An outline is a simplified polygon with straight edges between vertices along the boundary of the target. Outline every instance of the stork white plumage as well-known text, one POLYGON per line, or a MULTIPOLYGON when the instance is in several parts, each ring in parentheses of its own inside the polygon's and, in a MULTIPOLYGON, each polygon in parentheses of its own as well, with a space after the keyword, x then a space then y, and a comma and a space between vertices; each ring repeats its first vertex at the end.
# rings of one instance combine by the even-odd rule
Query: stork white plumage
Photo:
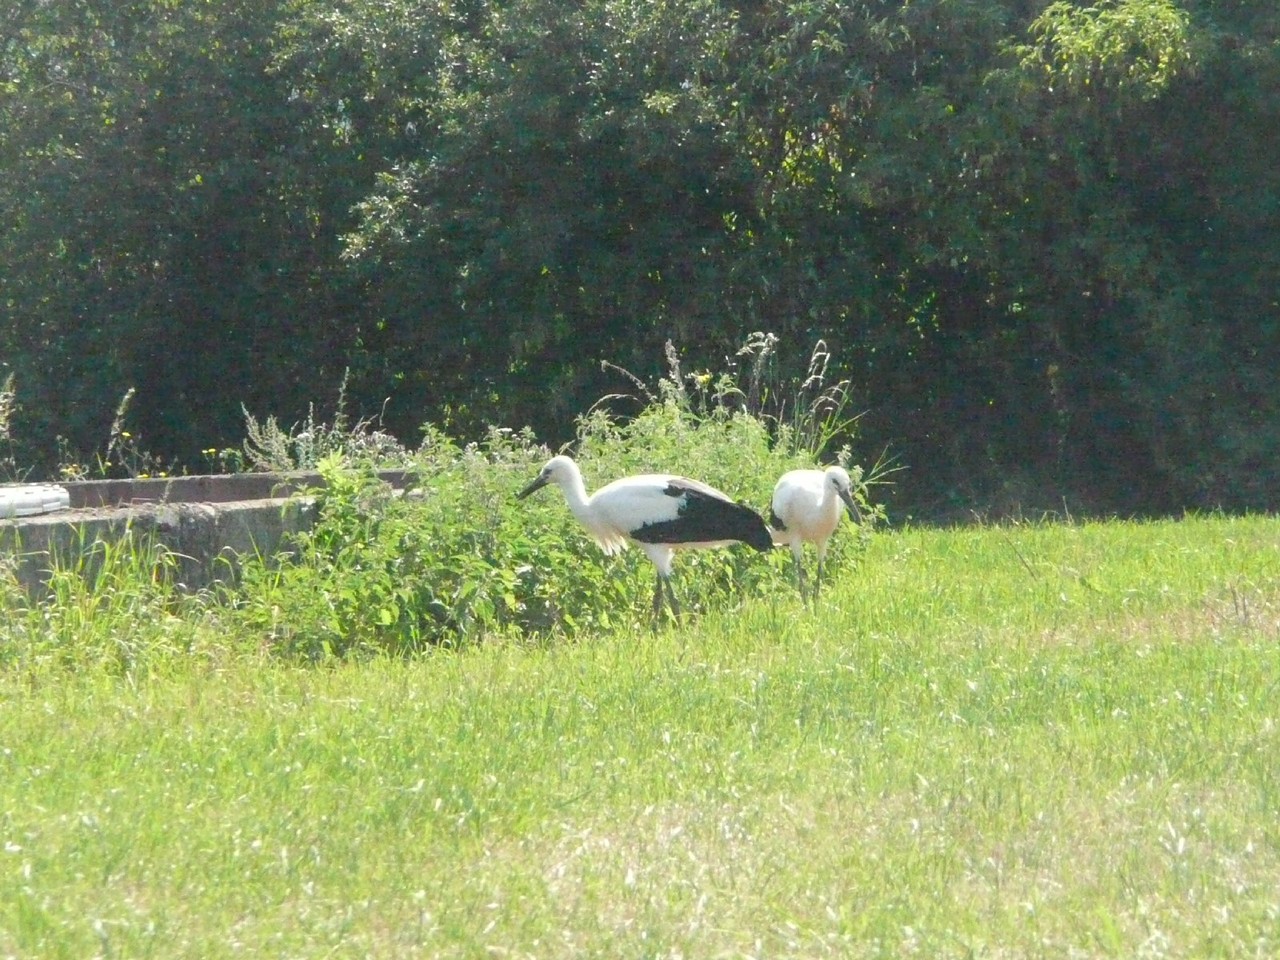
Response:
POLYGON ((607 555, 619 553, 633 540, 655 565, 657 573, 653 605, 655 619, 661 614, 664 590, 677 620, 681 610, 670 583, 675 549, 715 548, 741 541, 762 552, 773 547, 772 537, 762 517, 746 505, 735 502, 725 494, 701 482, 680 476, 664 474, 635 475, 614 480, 588 497, 578 464, 568 456, 558 455, 547 462, 535 479, 516 496, 521 500, 551 482, 560 486, 571 511, 607 555))
POLYGON ((853 496, 852 480, 846 470, 838 466, 831 466, 824 470, 804 469, 789 471, 778 480, 772 496, 770 523, 773 540, 780 545, 789 545, 794 559, 798 589, 804 595, 803 546, 806 542, 815 545, 818 559, 814 596, 816 602, 820 586, 828 543, 838 524, 843 506, 855 522, 861 523, 861 515, 853 496))

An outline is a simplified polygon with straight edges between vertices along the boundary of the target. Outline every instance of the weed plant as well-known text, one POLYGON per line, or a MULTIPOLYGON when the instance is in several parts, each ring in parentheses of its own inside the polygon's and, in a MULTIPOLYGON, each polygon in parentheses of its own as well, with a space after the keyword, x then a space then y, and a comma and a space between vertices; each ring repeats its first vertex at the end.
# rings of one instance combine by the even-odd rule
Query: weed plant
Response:
POLYGON ((352 420, 346 408, 346 392, 350 374, 346 370, 339 387, 332 421, 321 420, 312 404, 305 420, 285 430, 273 415, 260 420, 242 406, 247 435, 242 454, 234 451, 205 451, 226 462, 234 452, 234 459, 254 470, 280 472, 317 469, 322 460, 336 456, 351 463, 371 462, 386 467, 403 467, 412 465, 412 454, 395 438, 378 427, 380 418, 352 420))
MULTIPOLYGON (((653 568, 637 550, 610 559, 602 554, 568 511, 557 489, 523 502, 514 497, 552 453, 527 434, 494 429, 481 441, 464 447, 433 430, 416 457, 417 483, 405 496, 397 496, 377 478, 371 466, 352 467, 333 457, 322 461, 317 524, 295 541, 291 558, 248 563, 231 607, 241 629, 261 637, 282 653, 312 658, 383 651, 405 653, 440 644, 451 646, 497 636, 542 640, 617 628, 646 630, 653 568)), ((692 474, 765 512, 773 478, 798 461, 774 448, 762 423, 742 413, 700 419, 670 402, 652 407, 624 426, 597 412, 581 420, 576 452, 591 488, 627 473, 668 471, 692 474)), ((738 549, 681 554, 677 562, 676 584, 688 613, 735 605, 747 597, 792 589, 787 558, 738 549)), ((831 555, 833 564, 852 563, 864 540, 847 532, 831 555)))
MULTIPOLYGON (((397 497, 375 477, 371 461, 353 461, 348 452, 335 450, 317 463, 326 485, 316 495, 320 514, 315 528, 296 539, 290 556, 248 564, 230 607, 240 630, 262 637, 274 651, 310 659, 384 652, 409 653, 434 645, 456 646, 495 635, 537 641, 611 629, 646 630, 653 569, 637 550, 608 559, 594 545, 554 490, 521 503, 514 498, 552 453, 529 433, 493 428, 481 441, 463 446, 430 425, 412 463, 418 480, 407 496, 397 497)), ((620 423, 598 406, 580 419, 573 447, 591 490, 621 475, 650 472, 682 473, 704 480, 767 515, 773 482, 789 468, 813 465, 813 455, 799 447, 793 427, 750 412, 738 401, 746 394, 727 377, 682 374, 673 349, 669 349, 670 369, 638 415, 620 423)), ((788 558, 740 549, 684 553, 677 560, 676 587, 689 614, 733 607, 747 598, 792 590, 788 558)), ((831 568, 854 564, 870 535, 866 526, 834 539, 831 568)), ((849 464, 865 518, 883 515, 870 501, 862 468, 849 464)))
POLYGON ((70 450, 62 437, 58 437, 59 455, 59 477, 67 481, 81 481, 93 478, 162 478, 181 473, 181 469, 176 462, 157 455, 150 451, 141 439, 127 428, 129 411, 137 389, 129 386, 117 405, 108 433, 107 442, 103 451, 94 453, 84 462, 70 450))
POLYGON ((297 537, 289 558, 262 558, 246 565, 230 606, 240 628, 262 637, 274 650, 311 659, 375 652, 407 653, 438 644, 454 646, 482 636, 519 633, 547 622, 551 614, 545 591, 531 574, 531 560, 550 551, 537 549, 538 531, 525 528, 513 501, 521 477, 532 472, 542 452, 528 441, 495 429, 483 442, 465 447, 432 430, 418 455, 419 484, 401 497, 378 479, 371 465, 351 466, 332 456, 317 465, 326 485, 315 493, 319 516, 313 529, 297 537))
POLYGON ((14 374, 10 373, 0 383, 0 483, 20 477, 13 451, 14 447, 12 436, 12 423, 15 406, 16 391, 14 374))

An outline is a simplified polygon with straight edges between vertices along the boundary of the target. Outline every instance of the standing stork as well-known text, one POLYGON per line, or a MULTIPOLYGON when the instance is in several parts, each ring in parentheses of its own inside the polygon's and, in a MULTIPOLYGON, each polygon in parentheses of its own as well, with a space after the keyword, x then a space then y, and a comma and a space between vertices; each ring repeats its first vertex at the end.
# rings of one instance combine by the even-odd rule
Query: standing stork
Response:
POLYGON ((562 454, 549 459, 535 479, 516 496, 521 500, 551 482, 561 487, 571 511, 608 556, 621 552, 633 540, 653 563, 657 571, 653 608, 655 620, 660 616, 664 590, 677 621, 681 610, 670 582, 674 553, 676 549, 721 547, 739 541, 763 552, 774 546, 770 532, 759 514, 706 484, 680 476, 663 474, 635 475, 614 480, 588 497, 580 470, 574 460, 562 454))
POLYGON ((839 466, 831 466, 824 470, 803 469, 787 472, 778 481, 773 492, 770 521, 772 536, 775 543, 789 545, 795 562, 797 585, 803 597, 804 591, 803 546, 806 542, 814 544, 818 558, 817 575, 814 590, 815 603, 819 591, 828 542, 839 522, 842 504, 855 522, 861 523, 861 515, 852 494, 852 482, 846 470, 839 466))

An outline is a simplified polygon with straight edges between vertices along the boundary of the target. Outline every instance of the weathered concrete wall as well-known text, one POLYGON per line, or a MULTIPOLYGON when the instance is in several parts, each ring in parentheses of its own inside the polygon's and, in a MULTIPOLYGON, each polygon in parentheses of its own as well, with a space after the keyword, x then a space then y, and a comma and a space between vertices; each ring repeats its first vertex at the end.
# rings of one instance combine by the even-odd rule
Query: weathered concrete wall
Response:
MULTIPOLYGON (((191 590, 235 577, 238 556, 278 553, 289 535, 311 528, 315 518, 315 504, 308 498, 289 494, 323 486, 319 474, 246 474, 129 481, 95 481, 61 484, 69 490, 72 509, 28 517, 0 520, 0 559, 7 555, 15 558, 18 581, 29 589, 39 589, 55 559, 66 568, 94 555, 94 543, 116 543, 128 533, 137 540, 162 544, 177 556, 179 581, 191 590)), ((379 475, 394 488, 403 488, 409 476, 401 471, 386 471, 379 475)))
POLYGON ((16 520, 0 521, 0 553, 15 556, 18 581, 29 589, 39 589, 55 561, 64 568, 81 564, 87 574, 94 570, 94 543, 116 544, 128 534, 137 541, 162 544, 175 555, 178 581, 191 590, 234 577, 240 555, 274 554, 284 546, 286 536, 310 528, 314 520, 314 502, 304 498, 208 503, 136 504, 126 508, 92 508, 64 511, 16 520))

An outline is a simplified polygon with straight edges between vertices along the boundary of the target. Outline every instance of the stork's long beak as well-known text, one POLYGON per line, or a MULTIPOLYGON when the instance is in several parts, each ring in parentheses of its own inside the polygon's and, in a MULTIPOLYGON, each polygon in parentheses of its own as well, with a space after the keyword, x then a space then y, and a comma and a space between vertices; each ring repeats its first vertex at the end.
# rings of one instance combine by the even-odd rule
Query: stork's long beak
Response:
POLYGON ((850 492, 840 489, 839 494, 845 505, 851 518, 858 524, 862 524, 862 517, 859 509, 850 492))
POLYGON ((537 478, 517 494, 517 499, 521 500, 545 486, 549 481, 549 476, 540 474, 537 478))

